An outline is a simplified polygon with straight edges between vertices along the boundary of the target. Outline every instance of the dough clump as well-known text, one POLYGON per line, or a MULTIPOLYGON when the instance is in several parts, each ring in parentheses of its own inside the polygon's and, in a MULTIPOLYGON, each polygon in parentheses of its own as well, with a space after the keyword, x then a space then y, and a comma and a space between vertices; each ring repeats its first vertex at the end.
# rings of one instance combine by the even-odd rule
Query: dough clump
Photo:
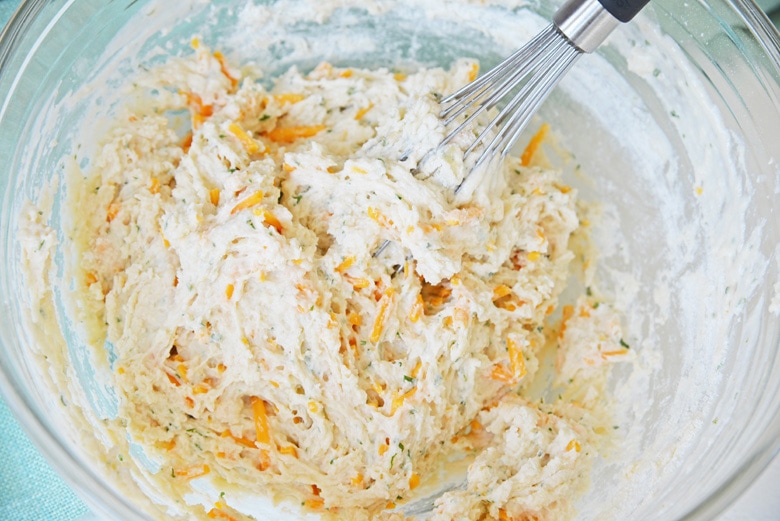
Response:
POLYGON ((573 269, 572 237, 582 231, 574 190, 563 183, 559 172, 510 157, 456 198, 452 193, 465 177, 464 151, 480 130, 479 124, 424 160, 448 132, 438 117, 440 98, 472 79, 478 70, 474 61, 458 61, 449 71, 434 69, 406 73, 339 68, 324 63, 306 75, 292 69, 270 87, 228 64, 222 56, 199 44, 193 56, 173 60, 136 81, 135 101, 121 113, 87 172, 68 183, 69 209, 79 226, 73 237, 81 269, 75 276, 81 317, 91 328, 96 345, 109 350, 122 424, 160 469, 149 475, 167 495, 183 498, 198 479, 211 480, 227 492, 208 507, 194 506, 193 517, 246 519, 231 501, 233 490, 294 501, 304 509, 340 519, 404 519, 395 508, 435 487, 443 461, 470 460, 467 485, 437 498, 432 519, 548 520, 570 518, 605 429, 603 380, 612 361, 625 354, 618 316, 611 307, 586 296, 557 312, 558 299, 573 269), (558 372, 556 398, 545 403, 532 391, 547 351, 558 372), (380 255, 373 255, 385 240, 391 243, 380 255))

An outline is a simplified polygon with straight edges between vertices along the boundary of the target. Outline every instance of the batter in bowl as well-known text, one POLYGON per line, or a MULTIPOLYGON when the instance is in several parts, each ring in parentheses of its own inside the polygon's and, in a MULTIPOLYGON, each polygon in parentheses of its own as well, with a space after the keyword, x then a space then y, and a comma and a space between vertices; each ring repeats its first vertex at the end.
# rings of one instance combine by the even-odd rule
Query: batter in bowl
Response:
POLYGON ((340 519, 404 518, 396 509, 436 480, 443 461, 470 460, 467 488, 444 493, 436 502, 433 519, 566 520, 611 427, 605 408, 604 383, 611 363, 630 358, 616 311, 589 294, 556 311, 575 259, 572 238, 584 232, 574 190, 562 183, 560 173, 534 164, 534 143, 522 158, 511 158, 455 201, 453 191, 464 177, 463 152, 480 128, 461 135, 417 172, 418 161, 448 133, 438 118, 438 99, 476 77, 477 63, 463 60, 448 70, 420 70, 410 74, 320 66, 306 75, 291 69, 269 89, 227 63, 223 56, 194 41, 193 56, 174 60, 136 80, 135 101, 124 109, 88 170, 68 179, 68 210, 79 224, 72 235, 82 271, 76 273, 78 306, 96 346, 107 346, 119 399, 119 424, 160 468, 149 474, 165 494, 182 499, 197 480, 207 479, 226 492, 211 505, 191 507, 201 518, 246 519, 231 502, 231 490, 247 491, 299 503, 303 509, 340 519), (545 352, 555 359, 554 399, 544 402, 531 388, 538 384, 545 352), (372 255, 385 239, 392 243, 380 256, 372 255))

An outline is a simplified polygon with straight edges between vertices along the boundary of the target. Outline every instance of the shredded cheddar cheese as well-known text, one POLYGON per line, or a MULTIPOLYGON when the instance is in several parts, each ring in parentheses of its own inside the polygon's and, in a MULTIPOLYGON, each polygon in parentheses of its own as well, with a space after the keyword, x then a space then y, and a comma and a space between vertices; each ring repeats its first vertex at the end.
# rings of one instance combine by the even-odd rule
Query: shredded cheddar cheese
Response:
MULTIPOLYGON (((99 322, 93 336, 117 351, 110 374, 120 395, 118 417, 125 423, 119 437, 149 445, 165 470, 157 475, 126 465, 144 479, 181 499, 200 485, 192 479, 294 500, 296 506, 329 519, 370 519, 401 514, 382 511, 414 501, 434 486, 438 461, 469 456, 467 489, 444 492, 431 515, 432 520, 529 519, 570 509, 584 483, 601 434, 613 430, 595 407, 610 365, 633 360, 610 304, 588 296, 560 303, 574 257, 572 236, 583 227, 574 191, 557 172, 540 167, 539 150, 550 129, 543 124, 520 158, 509 158, 481 192, 455 203, 451 189, 463 175, 464 138, 437 150, 444 129, 437 100, 477 77, 480 66, 472 60, 455 61, 450 71, 421 69, 407 74, 320 65, 306 76, 291 70, 271 88, 193 38, 193 56, 179 58, 139 83, 171 93, 154 100, 155 109, 121 116, 91 165, 103 165, 78 178, 68 210, 90 226, 73 244, 79 308, 99 322), (558 399, 544 404, 529 397, 544 361, 539 353, 553 353, 558 399), (193 124, 183 130, 170 127, 169 114, 193 124)), ((247 521, 237 502, 212 498, 192 517, 247 521)))
POLYGON ((312 137, 316 135, 326 128, 324 125, 313 125, 309 126, 277 127, 267 132, 266 136, 272 141, 278 143, 291 143, 299 139, 312 137))

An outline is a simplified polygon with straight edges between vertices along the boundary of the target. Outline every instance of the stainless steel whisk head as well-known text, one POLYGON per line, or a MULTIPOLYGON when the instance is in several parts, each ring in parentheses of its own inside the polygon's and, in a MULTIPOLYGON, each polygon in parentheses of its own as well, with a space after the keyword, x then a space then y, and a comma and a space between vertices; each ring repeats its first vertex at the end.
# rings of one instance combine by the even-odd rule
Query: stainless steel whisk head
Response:
POLYGON ((446 126, 465 116, 464 120, 446 136, 439 146, 445 146, 481 114, 497 104, 516 88, 520 89, 489 124, 481 132, 465 152, 464 158, 468 158, 482 144, 481 154, 471 168, 476 169, 483 163, 498 154, 505 156, 533 115, 560 79, 583 52, 558 34, 555 25, 550 25, 543 32, 488 73, 443 100, 444 109, 440 115, 446 126))
MULTIPOLYGON (((479 156, 466 175, 497 155, 502 158, 507 154, 537 110, 560 80, 582 54, 594 51, 620 23, 629 21, 649 0, 570 0, 556 12, 551 24, 533 39, 484 75, 441 101, 444 108, 440 115, 446 126, 464 118, 462 122, 444 138, 437 150, 447 144, 471 124, 480 114, 502 102, 507 96, 513 93, 510 100, 481 132, 465 152, 464 160, 479 150, 479 156)), ((464 185, 462 181, 455 193, 464 185)))
MULTIPOLYGON (((520 49, 482 76, 440 102, 444 107, 440 115, 446 125, 454 124, 462 116, 463 121, 445 137, 437 147, 429 152, 418 162, 417 171, 424 162, 464 130, 483 112, 497 105, 510 94, 514 92, 510 100, 481 132, 464 153, 464 162, 475 152, 481 153, 455 190, 456 194, 460 191, 470 174, 481 165, 498 155, 502 158, 507 154, 534 114, 560 80, 582 54, 594 51, 618 25, 630 21, 650 0, 569 0, 554 14, 553 23, 520 49)), ((390 241, 386 239, 373 254, 375 258, 386 249, 390 241)))

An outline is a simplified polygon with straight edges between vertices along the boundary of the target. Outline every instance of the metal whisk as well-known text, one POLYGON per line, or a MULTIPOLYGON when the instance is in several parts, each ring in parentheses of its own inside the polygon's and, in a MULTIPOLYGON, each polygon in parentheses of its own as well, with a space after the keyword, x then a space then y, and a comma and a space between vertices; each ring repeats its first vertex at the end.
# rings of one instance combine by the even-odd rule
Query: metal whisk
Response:
MULTIPOLYGON (((581 55, 594 51, 620 23, 629 21, 647 4, 648 0, 570 0, 554 14, 553 23, 520 49, 482 76, 441 101, 444 108, 440 115, 447 126, 465 114, 466 118, 442 141, 438 148, 447 144, 484 111, 498 104, 511 93, 515 92, 511 99, 479 135, 465 152, 465 158, 481 148, 481 154, 470 169, 469 173, 499 154, 503 158, 511 148, 533 115, 559 81, 581 55), (495 133, 489 143, 488 138, 495 133)), ((464 185, 462 181, 455 193, 464 185)))
MULTIPOLYGON (((582 54, 594 51, 618 25, 630 21, 650 0, 568 0, 555 14, 550 25, 525 45, 485 74, 439 102, 445 107, 439 115, 447 126, 465 115, 465 119, 444 138, 442 142, 419 161, 417 169, 430 157, 453 139, 483 112, 498 104, 511 93, 515 92, 510 100, 481 132, 465 152, 464 161, 473 153, 482 150, 479 156, 455 190, 456 194, 460 191, 470 174, 498 154, 504 158, 539 107, 564 75, 582 54), (495 133, 489 143, 488 138, 495 133)), ((386 239, 372 255, 377 257, 390 244, 386 239)))

